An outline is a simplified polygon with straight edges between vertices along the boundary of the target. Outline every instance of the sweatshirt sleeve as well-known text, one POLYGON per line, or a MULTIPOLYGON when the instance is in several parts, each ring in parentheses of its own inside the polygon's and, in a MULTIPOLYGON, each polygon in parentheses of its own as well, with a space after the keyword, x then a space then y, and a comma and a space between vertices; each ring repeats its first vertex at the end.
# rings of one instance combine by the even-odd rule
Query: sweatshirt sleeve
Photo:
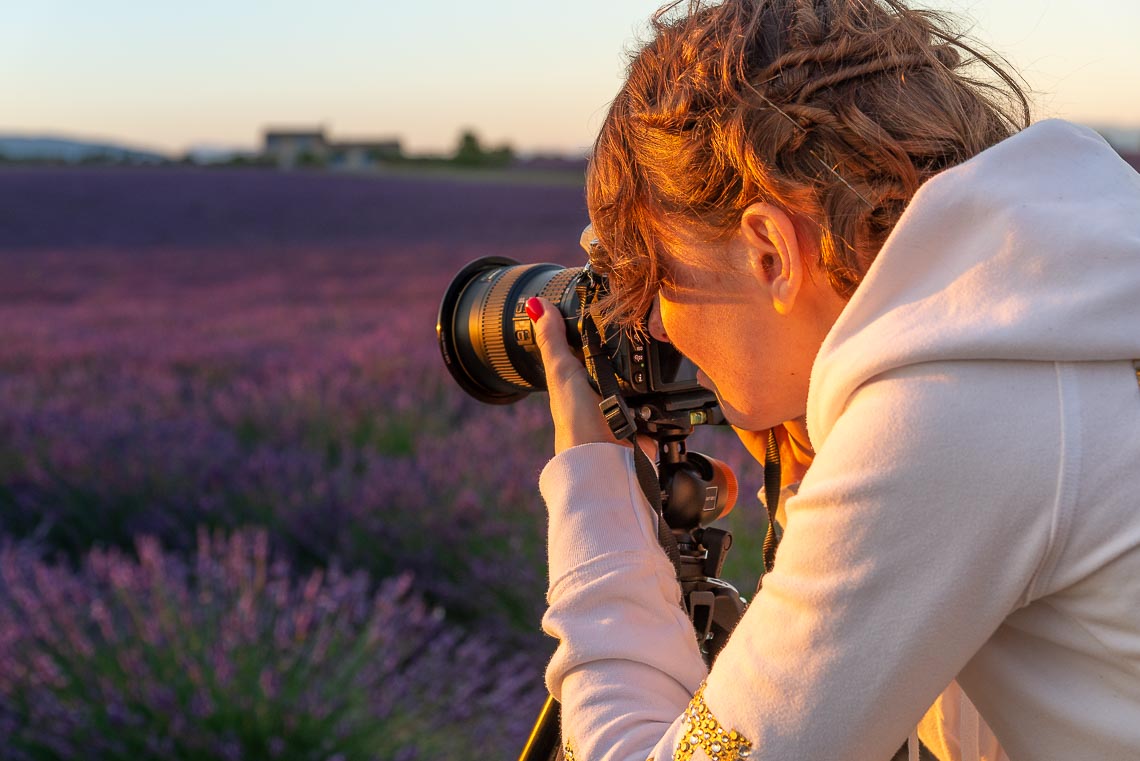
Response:
POLYGON ((681 594, 672 566, 657 542, 656 518, 637 483, 631 449, 614 444, 586 444, 564 451, 548 463, 540 478, 540 488, 549 508, 549 608, 542 622, 546 632, 560 641, 546 672, 548 690, 561 703, 563 735, 578 761, 630 759, 644 761, 675 722, 707 674, 693 629, 681 605, 681 594))
POLYGON ((751 745, 751 759, 835 758, 880 761, 897 750, 923 714, 1011 611, 1025 604, 1057 540, 1065 456, 1064 430, 1056 370, 1047 363, 945 362, 893 371, 862 386, 849 400, 796 495, 787 504, 787 524, 774 567, 694 699, 705 674, 669 563, 656 545, 649 508, 639 496, 630 457, 615 446, 593 445, 563 452, 543 471, 542 488, 550 509, 551 585, 546 630, 561 641, 547 673, 548 686, 563 705, 565 734, 578 760, 707 758, 677 745, 687 733, 678 715, 699 709, 703 720, 739 734, 751 745))

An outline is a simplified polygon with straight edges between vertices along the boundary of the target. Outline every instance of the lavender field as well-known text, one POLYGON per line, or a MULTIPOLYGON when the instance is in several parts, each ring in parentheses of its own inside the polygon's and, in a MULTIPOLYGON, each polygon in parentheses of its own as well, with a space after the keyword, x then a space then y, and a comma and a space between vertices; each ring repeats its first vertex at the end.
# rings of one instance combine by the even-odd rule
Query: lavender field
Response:
MULTIPOLYGON (((479 759, 515 757, 544 696, 541 671, 554 645, 539 629, 545 587, 544 514, 535 483, 553 445, 544 396, 507 407, 486 407, 464 396, 442 367, 433 330, 438 302, 451 275, 470 259, 486 254, 578 265, 577 237, 587 218, 580 186, 418 177, 388 178, 230 170, 7 169, 0 172, 0 743, 5 758, 479 759)), ((731 577, 747 586, 761 510, 747 500, 732 516, 738 540, 731 577)), ((703 431, 701 448, 741 468, 744 494, 754 492, 759 478, 730 433, 703 431)))

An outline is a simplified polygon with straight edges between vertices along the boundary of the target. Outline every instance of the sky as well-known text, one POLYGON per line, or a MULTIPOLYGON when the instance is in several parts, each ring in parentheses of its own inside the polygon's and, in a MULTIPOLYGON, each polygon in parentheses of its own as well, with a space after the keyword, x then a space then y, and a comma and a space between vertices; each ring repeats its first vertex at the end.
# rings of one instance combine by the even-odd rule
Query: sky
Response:
MULTIPOLYGON (((107 140, 174 154, 201 145, 258 148, 265 127, 323 128, 332 140, 399 138, 409 153, 445 151, 455 147, 461 129, 472 129, 489 145, 508 143, 520 152, 580 151, 589 145, 621 80, 627 54, 645 34, 646 20, 658 6, 656 0, 578 0, 574 3, 516 0, 474 2, 403 0, 198 0, 191 2, 120 0, 0 0, 0 134, 48 134, 107 140)), ((1036 117, 1061 117, 1096 126, 1140 126, 1140 1, 1132 0, 922 0, 967 19, 973 34, 1019 69, 1035 94, 1036 117)))

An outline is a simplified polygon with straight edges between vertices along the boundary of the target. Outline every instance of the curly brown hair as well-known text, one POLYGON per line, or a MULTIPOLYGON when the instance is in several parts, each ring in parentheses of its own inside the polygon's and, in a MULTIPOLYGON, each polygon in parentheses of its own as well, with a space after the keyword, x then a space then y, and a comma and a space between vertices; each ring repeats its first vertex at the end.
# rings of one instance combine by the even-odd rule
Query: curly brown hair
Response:
POLYGON ((940 13, 908 8, 899 0, 725 0, 716 4, 683 0, 666 5, 652 17, 653 39, 632 57, 626 81, 614 100, 596 141, 587 176, 587 205, 599 245, 592 264, 610 278, 611 294, 599 307, 603 319, 631 327, 645 315, 661 283, 670 281, 670 262, 679 259, 682 240, 724 241, 738 229, 743 211, 754 202, 769 202, 818 227, 819 261, 814 263, 838 294, 849 298, 919 186, 934 174, 962 162, 1029 125, 1029 102, 1018 80, 996 56, 983 54, 940 13))

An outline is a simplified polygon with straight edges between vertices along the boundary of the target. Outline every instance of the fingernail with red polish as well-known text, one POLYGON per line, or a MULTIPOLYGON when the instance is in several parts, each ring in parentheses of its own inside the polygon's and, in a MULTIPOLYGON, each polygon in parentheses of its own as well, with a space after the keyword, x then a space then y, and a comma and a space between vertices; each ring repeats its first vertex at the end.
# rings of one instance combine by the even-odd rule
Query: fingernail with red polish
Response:
POLYGON ((536 321, 544 314, 544 307, 537 297, 533 297, 528 299, 525 306, 526 312, 532 321, 536 321))

